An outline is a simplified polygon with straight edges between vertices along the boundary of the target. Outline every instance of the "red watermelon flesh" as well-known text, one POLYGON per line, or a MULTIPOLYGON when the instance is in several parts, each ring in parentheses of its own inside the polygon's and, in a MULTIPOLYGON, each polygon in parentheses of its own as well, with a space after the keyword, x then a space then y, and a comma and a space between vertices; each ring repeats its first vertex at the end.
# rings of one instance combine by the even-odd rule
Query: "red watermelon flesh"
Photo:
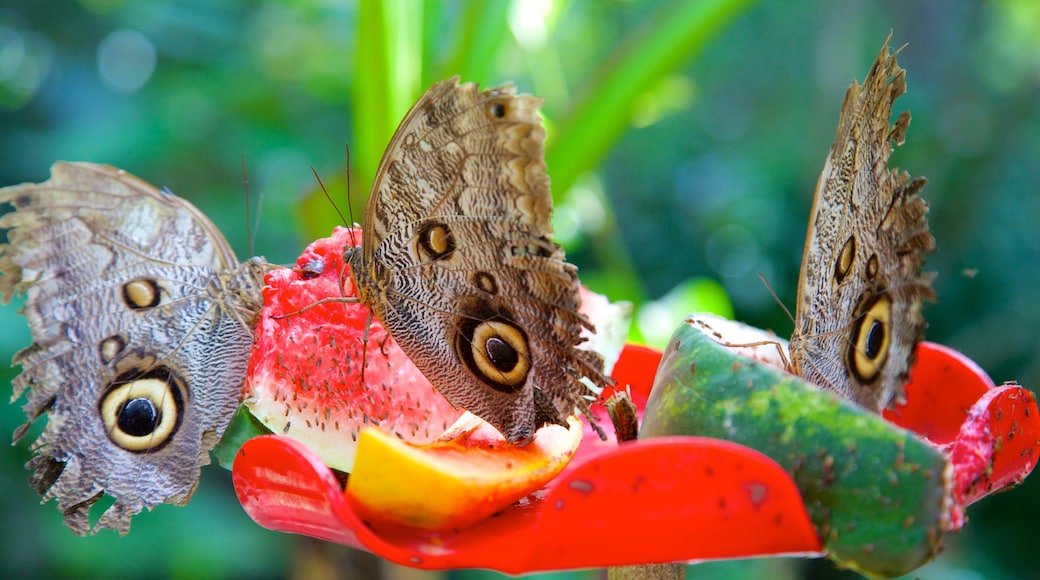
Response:
POLYGON ((244 402, 254 416, 275 433, 286 434, 304 443, 320 455, 329 466, 348 472, 353 468, 357 438, 361 427, 373 426, 409 442, 422 443, 433 441, 458 419, 464 411, 454 408, 423 376, 363 304, 343 300, 357 297, 343 257, 344 250, 360 243, 361 231, 336 227, 331 236, 311 243, 299 257, 294 268, 274 269, 265 276, 264 302, 245 381, 244 402))

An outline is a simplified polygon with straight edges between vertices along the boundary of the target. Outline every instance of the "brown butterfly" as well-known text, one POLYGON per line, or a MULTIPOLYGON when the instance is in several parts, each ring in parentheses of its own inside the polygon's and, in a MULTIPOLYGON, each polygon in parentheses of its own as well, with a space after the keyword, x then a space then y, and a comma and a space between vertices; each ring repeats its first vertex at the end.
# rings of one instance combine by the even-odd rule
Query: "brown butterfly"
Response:
POLYGON ((15 399, 27 392, 27 423, 14 434, 17 442, 40 414, 49 415, 45 429, 32 446, 35 456, 27 463, 33 485, 47 500, 56 499, 68 526, 78 534, 90 532, 89 507, 105 494, 115 499, 95 527, 128 532, 132 515, 163 502, 186 503, 196 488, 200 470, 238 405, 263 285, 264 262, 259 257, 240 264, 216 227, 191 204, 115 168, 87 163, 58 163, 52 167, 49 181, 0 188, 0 202, 15 208, 0 217, 0 228, 7 229, 7 243, 0 245, 0 295, 5 303, 16 293, 26 294, 24 309, 34 343, 14 356, 23 371, 13 382, 15 399))
POLYGON ((577 409, 589 416, 589 399, 593 394, 582 377, 599 386, 610 384, 599 355, 576 347, 583 341, 582 332, 594 330, 587 318, 579 312, 579 283, 576 268, 565 260, 564 251, 551 240, 551 197, 544 159, 544 131, 537 111, 542 100, 516 94, 513 85, 483 91, 453 79, 433 85, 416 103, 399 126, 382 159, 365 214, 363 244, 347 254, 359 296, 428 379, 453 404, 470 411, 492 424, 511 442, 527 441, 541 424, 566 424, 566 418, 577 409))
POLYGON ((846 93, 835 139, 817 184, 801 269, 795 327, 789 346, 793 370, 808 381, 833 390, 864 407, 878 411, 901 399, 916 345, 922 339, 926 321, 921 312, 923 300, 935 298, 930 285, 934 274, 921 272, 925 255, 935 250, 935 241, 927 226, 927 204, 918 194, 927 181, 887 166, 894 144, 902 144, 911 115, 904 111, 890 127, 893 101, 906 91, 905 73, 889 50, 887 39, 862 86, 854 82, 846 93))

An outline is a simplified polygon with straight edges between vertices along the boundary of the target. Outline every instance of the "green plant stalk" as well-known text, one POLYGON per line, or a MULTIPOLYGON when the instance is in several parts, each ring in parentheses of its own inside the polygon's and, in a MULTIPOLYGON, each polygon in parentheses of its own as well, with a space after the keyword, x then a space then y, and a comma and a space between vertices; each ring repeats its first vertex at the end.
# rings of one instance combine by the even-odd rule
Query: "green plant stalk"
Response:
POLYGON ((351 172, 357 185, 358 199, 365 201, 384 151, 397 126, 421 89, 419 85, 421 62, 422 3, 405 0, 367 0, 359 4, 355 77, 352 84, 354 111, 354 139, 351 149, 351 172))
POLYGON ((945 455, 910 432, 783 371, 735 354, 685 322, 674 334, 662 360, 645 413, 640 438, 681 434, 714 437, 742 444, 767 454, 789 473, 801 491, 807 511, 824 542, 829 557, 843 565, 874 576, 894 576, 914 570, 934 557, 942 542, 950 473, 945 455))
MULTIPOLYGON (((598 167, 628 126, 633 105, 648 86, 655 86, 660 79, 683 66, 715 35, 727 27, 754 0, 704 0, 696 2, 664 3, 644 24, 621 42, 596 73, 583 82, 584 89, 567 113, 558 115, 559 125, 550 133, 546 151, 546 162, 552 181, 553 198, 558 202, 565 198, 581 175, 598 167)), ((604 209, 608 215, 606 225, 599 231, 591 232, 588 245, 600 267, 611 277, 618 279, 639 280, 638 272, 621 240, 613 209, 608 203, 604 209)), ((637 284, 624 295, 612 294, 610 298, 630 300, 640 303, 646 299, 644 288, 637 284)))

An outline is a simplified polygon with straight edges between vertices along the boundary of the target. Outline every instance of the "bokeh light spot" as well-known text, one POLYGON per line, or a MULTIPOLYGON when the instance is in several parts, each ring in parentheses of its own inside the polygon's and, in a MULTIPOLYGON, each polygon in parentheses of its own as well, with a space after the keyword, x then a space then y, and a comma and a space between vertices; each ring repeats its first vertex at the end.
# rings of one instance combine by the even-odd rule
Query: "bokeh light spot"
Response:
POLYGON ((113 90, 123 93, 133 93, 146 84, 154 72, 157 60, 157 54, 154 44, 140 32, 128 29, 121 29, 111 33, 102 40, 98 47, 97 59, 99 75, 113 90))

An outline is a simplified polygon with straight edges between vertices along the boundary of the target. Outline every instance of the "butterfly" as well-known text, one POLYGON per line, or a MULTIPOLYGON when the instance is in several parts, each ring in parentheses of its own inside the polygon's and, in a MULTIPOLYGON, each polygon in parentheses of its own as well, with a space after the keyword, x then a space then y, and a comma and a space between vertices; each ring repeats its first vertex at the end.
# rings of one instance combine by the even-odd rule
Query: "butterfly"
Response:
POLYGON ((161 503, 186 504, 197 486, 200 470, 238 405, 256 319, 261 306, 265 262, 259 257, 240 263, 217 228, 190 203, 118 169, 103 165, 57 162, 47 182, 0 188, 0 203, 14 208, 0 217, 0 228, 7 230, 7 242, 0 245, 0 295, 5 303, 16 293, 25 293, 24 313, 34 342, 13 358, 23 371, 13 380, 14 398, 26 395, 27 422, 14 433, 16 443, 40 415, 48 414, 47 426, 32 445, 34 455, 28 463, 31 483, 47 500, 56 499, 68 527, 80 535, 90 532, 89 507, 106 494, 116 499, 93 528, 128 532, 132 515, 161 503))
POLYGON ((511 85, 485 90, 451 79, 432 86, 410 110, 395 133, 381 161, 365 213, 363 242, 346 255, 360 301, 368 306, 418 368, 449 401, 488 421, 511 442, 526 442, 542 424, 561 424, 577 409, 589 417, 589 399, 593 394, 585 380, 599 386, 610 384, 599 355, 577 347, 594 327, 579 311, 579 281, 576 267, 566 261, 562 248, 551 240, 551 196, 544 158, 545 133, 538 114, 541 99, 519 95, 511 85))
POLYGON ((906 91, 905 70, 900 67, 886 40, 862 86, 854 82, 846 93, 835 138, 816 187, 800 273, 795 328, 790 341, 790 361, 795 374, 877 412, 901 400, 916 345, 922 338, 926 324, 921 310, 924 299, 934 300, 933 273, 921 273, 925 255, 936 248, 925 217, 929 206, 919 195, 927 180, 888 167, 893 143, 902 145, 911 115, 904 111, 890 127, 893 102, 906 91))

